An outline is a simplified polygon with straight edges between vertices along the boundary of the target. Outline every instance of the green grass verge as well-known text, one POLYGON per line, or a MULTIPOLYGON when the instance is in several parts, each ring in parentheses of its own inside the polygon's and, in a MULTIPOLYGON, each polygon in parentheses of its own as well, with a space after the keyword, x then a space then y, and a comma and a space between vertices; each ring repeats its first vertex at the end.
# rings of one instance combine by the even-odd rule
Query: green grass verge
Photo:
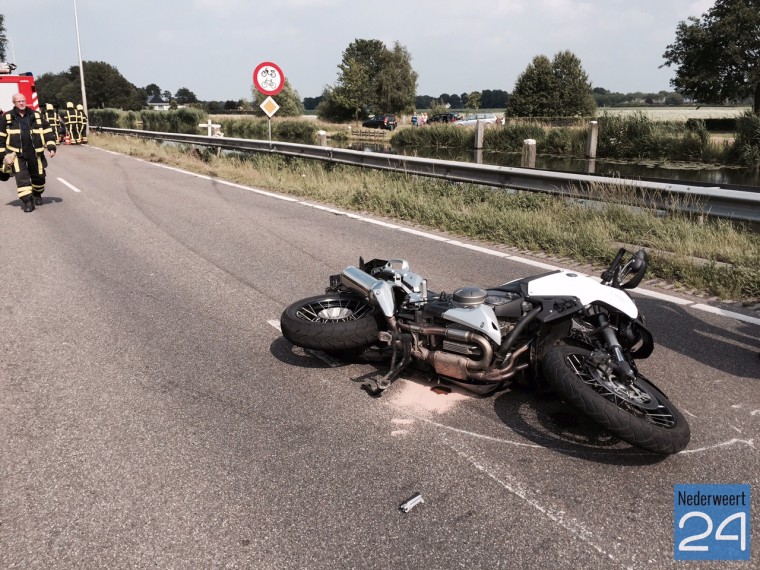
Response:
POLYGON ((648 207, 645 200, 634 198, 633 189, 622 186, 611 196, 607 190, 596 208, 548 195, 507 191, 478 185, 460 184, 429 178, 264 154, 253 154, 219 157, 209 151, 204 152, 151 141, 92 133, 90 143, 100 147, 239 183, 263 188, 339 206, 349 210, 367 212, 453 233, 460 236, 565 258, 602 267, 607 265, 621 244, 648 248, 652 261, 648 277, 660 278, 689 291, 728 300, 760 300, 760 234, 741 224, 724 221, 705 221, 699 217, 675 213, 665 215, 648 207))

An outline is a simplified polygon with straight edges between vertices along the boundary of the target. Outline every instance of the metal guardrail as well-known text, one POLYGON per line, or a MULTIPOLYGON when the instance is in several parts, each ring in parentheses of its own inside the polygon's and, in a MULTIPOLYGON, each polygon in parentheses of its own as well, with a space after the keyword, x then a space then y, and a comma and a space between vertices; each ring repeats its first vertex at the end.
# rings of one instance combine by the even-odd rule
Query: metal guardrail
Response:
POLYGON ((634 193, 637 203, 643 203, 664 210, 676 210, 739 221, 760 223, 760 193, 756 193, 722 188, 718 186, 710 187, 571 173, 440 160, 283 142, 194 135, 101 127, 93 127, 95 131, 143 138, 204 146, 227 150, 260 152, 384 170, 518 190, 557 194, 577 199, 600 200, 600 196, 620 194, 621 188, 634 193))

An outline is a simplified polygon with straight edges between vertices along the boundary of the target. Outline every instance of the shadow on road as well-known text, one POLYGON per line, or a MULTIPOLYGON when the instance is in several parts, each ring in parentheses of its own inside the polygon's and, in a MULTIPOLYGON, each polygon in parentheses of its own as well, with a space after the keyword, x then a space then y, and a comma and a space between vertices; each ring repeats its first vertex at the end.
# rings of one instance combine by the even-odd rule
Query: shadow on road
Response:
POLYGON ((654 336, 656 352, 658 347, 666 347, 688 358, 711 368, 739 377, 746 377, 760 380, 760 360, 757 355, 760 350, 760 326, 738 320, 735 329, 728 329, 711 324, 708 319, 700 316, 710 317, 708 313, 702 313, 669 303, 646 299, 637 299, 637 303, 647 320, 647 325, 654 336), (677 331, 677 333, 665 334, 661 331, 677 331))
POLYGON ((650 465, 663 461, 666 457, 635 448, 617 438, 552 394, 538 394, 526 388, 505 391, 495 398, 494 409, 500 420, 514 432, 535 443, 561 453, 594 462, 619 465, 650 465))
MULTIPOLYGON (((620 465, 649 465, 662 461, 665 457, 634 448, 615 437, 571 408, 561 400, 551 395, 539 394, 529 389, 514 388, 486 398, 493 398, 496 416, 513 432, 532 442, 561 453, 595 462, 620 465)), ((379 358, 361 358, 342 361, 316 351, 310 352, 293 346, 281 336, 271 344, 271 352, 277 359, 288 365, 311 369, 337 368, 361 364, 356 368, 357 375, 349 375, 352 382, 359 385, 370 379, 381 377, 387 370, 389 362, 379 358)), ((437 384, 429 380, 435 376, 410 367, 400 377, 432 390, 437 384)), ((465 393, 473 399, 480 400, 485 398, 467 392, 444 381, 444 386, 451 386, 451 390, 460 394, 465 393)))

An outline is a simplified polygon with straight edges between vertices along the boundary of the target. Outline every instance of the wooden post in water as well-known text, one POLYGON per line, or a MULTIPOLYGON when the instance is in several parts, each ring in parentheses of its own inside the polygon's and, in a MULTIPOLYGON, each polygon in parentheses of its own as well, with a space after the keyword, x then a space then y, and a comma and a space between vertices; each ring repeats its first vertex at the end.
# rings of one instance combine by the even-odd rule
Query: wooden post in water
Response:
POLYGON ((586 154, 586 159, 595 159, 596 157, 598 136, 598 121, 591 121, 589 124, 589 131, 587 143, 586 154))
POLYGON ((523 150, 522 157, 521 166, 525 168, 535 168, 536 160, 536 139, 525 139, 523 142, 523 150))
POLYGON ((480 121, 476 121, 474 149, 478 150, 483 148, 484 137, 485 123, 480 121))

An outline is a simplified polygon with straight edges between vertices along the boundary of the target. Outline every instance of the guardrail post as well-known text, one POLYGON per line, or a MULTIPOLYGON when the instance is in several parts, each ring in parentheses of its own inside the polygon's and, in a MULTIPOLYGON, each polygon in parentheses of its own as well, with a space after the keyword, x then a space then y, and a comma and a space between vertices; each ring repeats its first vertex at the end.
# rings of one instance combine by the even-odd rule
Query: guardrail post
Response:
POLYGON ((586 158, 591 159, 595 159, 596 157, 598 136, 598 121, 591 121, 589 124, 589 131, 587 143, 586 154, 586 158))
POLYGON ((317 133, 319 146, 327 146, 327 135, 326 131, 320 129, 317 133))
POLYGON ((521 166, 525 168, 535 168, 536 160, 536 139, 525 139, 523 142, 523 150, 522 157, 521 166))

